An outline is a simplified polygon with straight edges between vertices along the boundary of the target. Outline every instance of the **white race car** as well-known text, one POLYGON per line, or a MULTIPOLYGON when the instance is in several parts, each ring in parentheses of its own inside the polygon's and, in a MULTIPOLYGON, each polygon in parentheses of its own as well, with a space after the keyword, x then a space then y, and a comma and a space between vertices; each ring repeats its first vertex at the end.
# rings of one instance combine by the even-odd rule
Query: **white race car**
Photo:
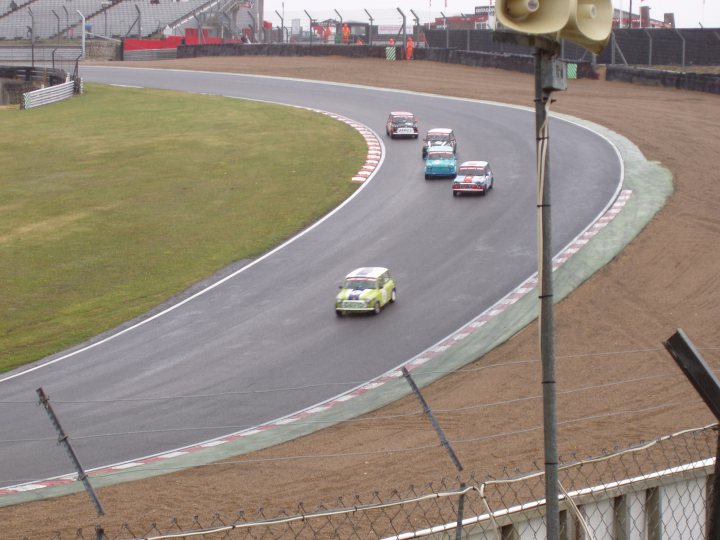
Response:
POLYGON ((465 161, 458 167, 457 174, 452 185, 452 191, 454 196, 458 196, 463 193, 476 194, 485 195, 493 186, 493 175, 488 161, 465 161))

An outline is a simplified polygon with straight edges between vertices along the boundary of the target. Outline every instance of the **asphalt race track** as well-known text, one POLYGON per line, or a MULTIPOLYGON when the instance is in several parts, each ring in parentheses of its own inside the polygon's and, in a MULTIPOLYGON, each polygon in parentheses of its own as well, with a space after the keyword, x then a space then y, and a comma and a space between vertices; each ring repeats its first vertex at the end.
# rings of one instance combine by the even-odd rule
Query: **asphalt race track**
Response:
MULTIPOLYGON (((385 143, 385 159, 377 173, 348 204, 290 244, 209 291, 167 313, 99 345, 24 374, 22 369, 0 376, 0 423, 3 427, 0 448, 0 487, 73 472, 71 466, 43 409, 36 404, 36 389, 41 386, 48 393, 81 462, 87 470, 200 442, 287 415, 338 394, 395 367, 442 339, 504 296, 536 270, 536 213, 534 112, 478 102, 350 86, 229 74, 83 66, 81 74, 86 82, 120 84, 257 99, 317 108, 345 116, 371 127, 385 143), (385 121, 390 110, 410 110, 419 117, 421 133, 432 127, 453 127, 457 133, 459 161, 489 159, 495 174, 495 188, 485 197, 452 197, 450 180, 424 180, 420 140, 391 140, 384 135, 385 121), (398 301, 377 316, 335 317, 333 300, 343 276, 357 266, 388 266, 398 283, 398 301)), ((617 153, 607 140, 576 124, 552 119, 550 144, 554 253, 560 250, 593 221, 615 195, 623 171, 617 153)))

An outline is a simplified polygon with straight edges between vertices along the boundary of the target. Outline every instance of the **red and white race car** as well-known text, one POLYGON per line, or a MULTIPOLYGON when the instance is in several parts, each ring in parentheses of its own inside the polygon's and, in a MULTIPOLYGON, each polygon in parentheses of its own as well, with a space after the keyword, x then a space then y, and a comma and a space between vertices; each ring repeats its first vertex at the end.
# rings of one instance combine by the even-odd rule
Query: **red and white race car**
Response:
POLYGON ((457 174, 452 185, 452 191, 454 196, 458 196, 463 193, 478 194, 485 195, 493 186, 493 175, 488 161, 465 161, 458 167, 457 174))

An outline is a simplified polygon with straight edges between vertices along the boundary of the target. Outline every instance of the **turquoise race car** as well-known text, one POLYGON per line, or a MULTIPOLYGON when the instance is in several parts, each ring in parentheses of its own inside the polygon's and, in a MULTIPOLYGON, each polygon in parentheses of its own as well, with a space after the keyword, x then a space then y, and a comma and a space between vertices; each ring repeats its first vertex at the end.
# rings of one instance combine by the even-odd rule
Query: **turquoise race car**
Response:
POLYGON ((429 149, 425 163, 425 179, 437 177, 446 177, 455 178, 457 171, 457 160, 452 146, 434 146, 429 149))

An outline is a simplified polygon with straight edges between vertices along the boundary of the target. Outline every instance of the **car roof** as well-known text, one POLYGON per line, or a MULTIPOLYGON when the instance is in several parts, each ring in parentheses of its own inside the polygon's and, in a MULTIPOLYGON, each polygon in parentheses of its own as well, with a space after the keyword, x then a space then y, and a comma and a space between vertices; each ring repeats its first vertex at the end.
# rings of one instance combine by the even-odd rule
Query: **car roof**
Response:
POLYGON ((363 278, 374 279, 380 277, 384 273, 388 271, 388 269, 383 267, 360 267, 347 274, 346 279, 353 278, 363 278))
POLYGON ((460 166, 460 168, 467 166, 468 167, 487 167, 489 162, 485 161, 481 161, 477 160, 475 161, 469 161, 463 162, 460 166))
POLYGON ((403 111, 394 111, 389 114, 392 116, 413 116, 415 115, 411 112, 403 111))
POLYGON ((453 132, 453 130, 449 128, 433 128, 429 130, 428 129, 428 134, 449 134, 453 132))

